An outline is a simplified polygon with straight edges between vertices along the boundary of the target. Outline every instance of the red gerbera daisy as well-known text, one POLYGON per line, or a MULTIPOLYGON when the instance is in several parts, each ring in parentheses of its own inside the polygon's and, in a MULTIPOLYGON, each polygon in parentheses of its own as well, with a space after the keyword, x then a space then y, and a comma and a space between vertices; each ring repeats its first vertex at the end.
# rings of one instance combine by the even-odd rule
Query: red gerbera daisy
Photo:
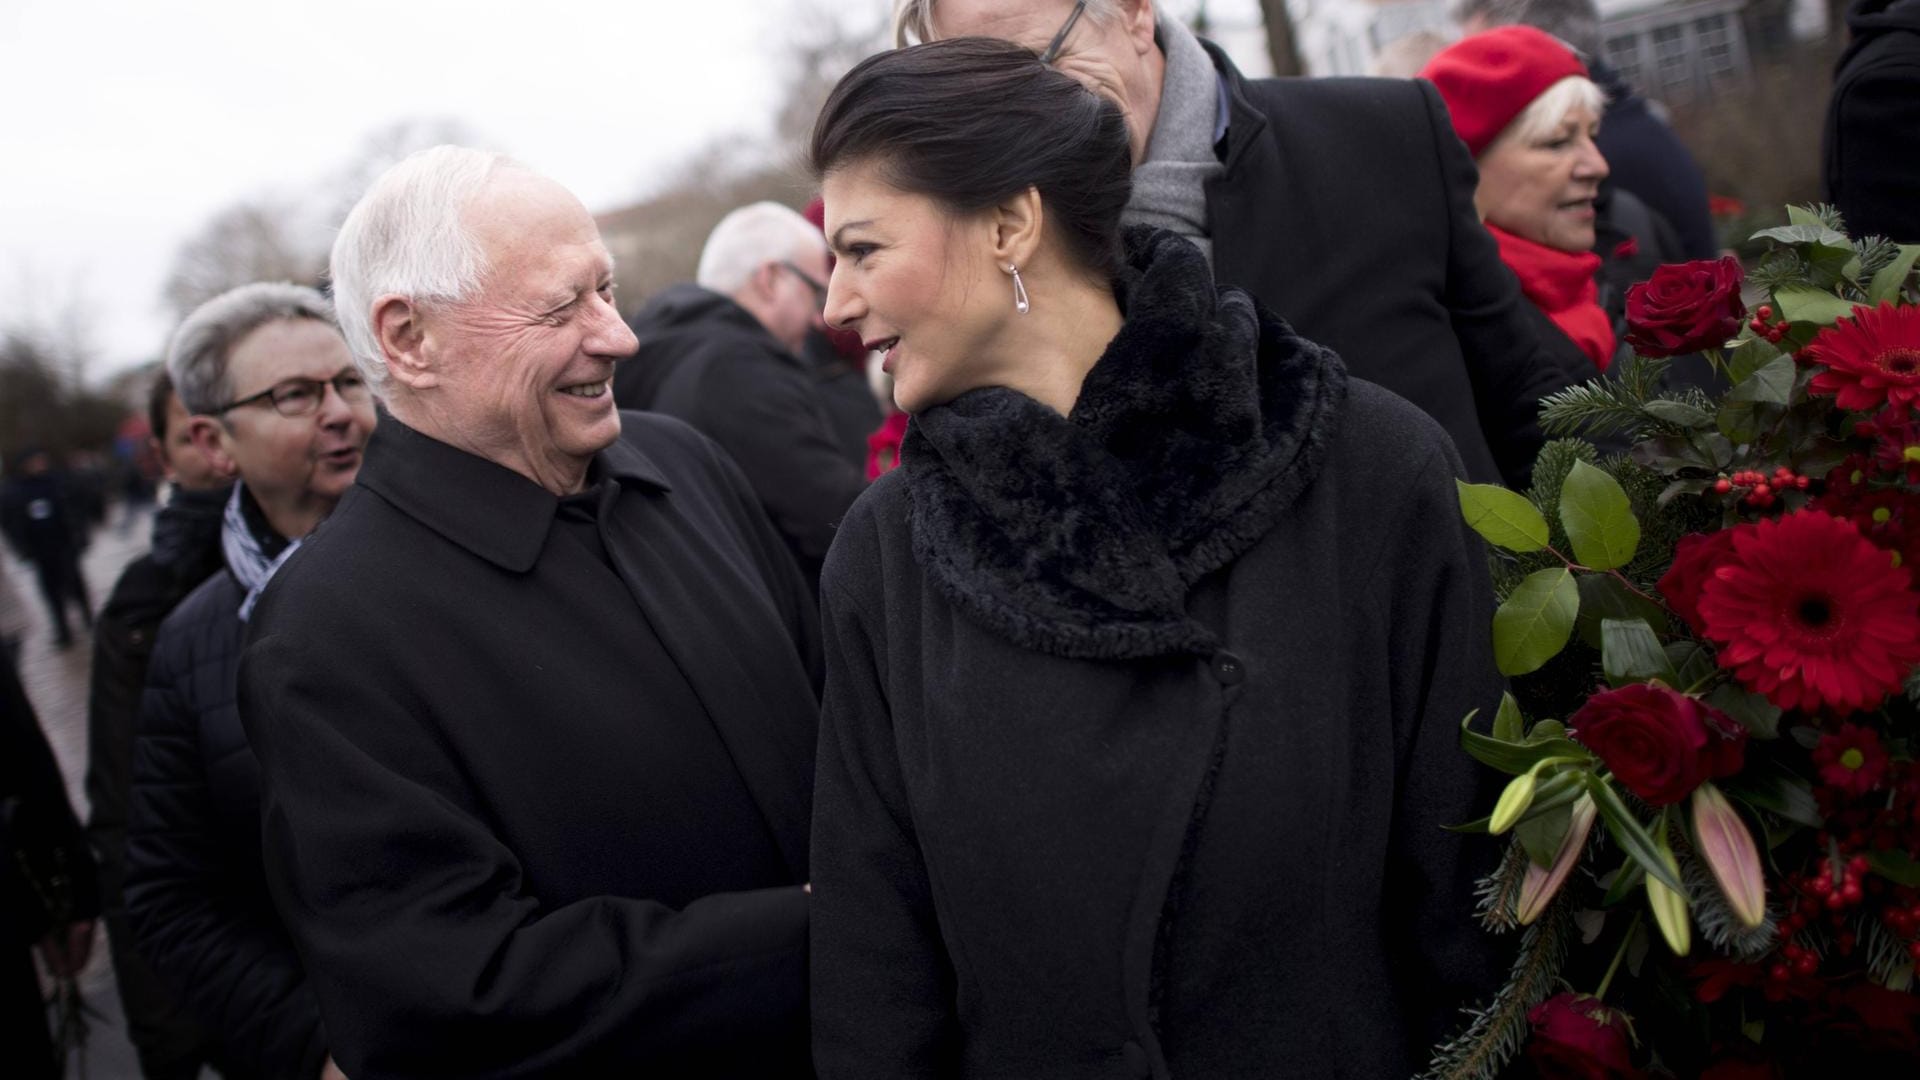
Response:
POLYGON ((1826 367, 1811 382, 1810 391, 1817 394, 1835 394, 1839 408, 1866 412, 1887 403, 1904 410, 1920 402, 1920 306, 1895 306, 1885 301, 1876 309, 1855 306, 1853 316, 1840 318, 1835 326, 1821 331, 1806 348, 1808 358, 1826 367))
POLYGON ((1874 705, 1903 685, 1910 670, 1920 661, 1920 595, 1910 591, 1910 570, 1894 567, 1891 555, 1870 543, 1851 523, 1819 511, 1807 510, 1734 528, 1733 547, 1703 588, 1699 608, 1705 635, 1722 646, 1717 660, 1743 683, 1784 709, 1824 709, 1843 714, 1874 705))
POLYGON ((1822 735, 1813 751, 1812 758, 1823 784, 1845 795, 1859 797, 1879 788, 1885 780, 1889 759, 1875 730, 1852 724, 1842 724, 1836 732, 1822 735))
POLYGON ((1892 487, 1869 488, 1865 486, 1837 493, 1830 493, 1813 502, 1814 508, 1849 520, 1870 542, 1894 554, 1894 565, 1911 567, 1920 562, 1920 495, 1892 487))
POLYGON ((1874 423, 1868 426, 1875 441, 1873 461, 1881 473, 1901 478, 1908 484, 1920 484, 1920 416, 1898 414, 1890 409, 1874 423))

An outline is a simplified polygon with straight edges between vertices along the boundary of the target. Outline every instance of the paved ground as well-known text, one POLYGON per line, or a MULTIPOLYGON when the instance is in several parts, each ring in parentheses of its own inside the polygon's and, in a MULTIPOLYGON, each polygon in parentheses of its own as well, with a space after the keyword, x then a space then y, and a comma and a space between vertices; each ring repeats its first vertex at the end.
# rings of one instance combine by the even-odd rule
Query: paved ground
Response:
MULTIPOLYGON (((22 679, 67 782, 69 797, 83 821, 87 806, 83 785, 87 754, 86 699, 91 656, 90 639, 83 636, 71 649, 54 650, 50 629, 29 569, 0 553, 0 573, 10 574, 34 621, 25 640, 20 663, 22 679)), ((128 1042, 110 960, 102 931, 80 983, 87 1005, 97 1012, 87 1046, 84 1076, 93 1080, 136 1080, 140 1076, 133 1050, 128 1042)), ((151 515, 146 510, 125 519, 117 506, 108 525, 98 530, 82 565, 97 609, 125 564, 147 549, 151 515)), ((0 1076, 8 1073, 4 1053, 0 1053, 0 1076)), ((76 1065, 68 1075, 82 1076, 76 1065)))

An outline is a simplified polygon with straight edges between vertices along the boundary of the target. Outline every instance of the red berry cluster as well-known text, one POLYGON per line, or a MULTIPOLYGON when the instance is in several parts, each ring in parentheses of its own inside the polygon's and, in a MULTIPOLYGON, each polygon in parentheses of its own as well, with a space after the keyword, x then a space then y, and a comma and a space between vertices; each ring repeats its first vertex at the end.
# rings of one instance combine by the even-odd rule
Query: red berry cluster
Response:
POLYGON ((1789 490, 1806 490, 1812 481, 1806 476, 1794 473, 1789 467, 1781 466, 1775 470, 1771 477, 1757 470, 1744 470, 1716 479, 1709 490, 1724 496, 1737 490, 1742 492, 1742 503, 1756 509, 1767 509, 1774 505, 1779 494, 1789 490))
POLYGON ((1758 307, 1748 325, 1757 336, 1771 343, 1777 344, 1783 339, 1790 329, 1789 323, 1784 318, 1778 323, 1769 323, 1774 313, 1772 306, 1763 304, 1758 307))

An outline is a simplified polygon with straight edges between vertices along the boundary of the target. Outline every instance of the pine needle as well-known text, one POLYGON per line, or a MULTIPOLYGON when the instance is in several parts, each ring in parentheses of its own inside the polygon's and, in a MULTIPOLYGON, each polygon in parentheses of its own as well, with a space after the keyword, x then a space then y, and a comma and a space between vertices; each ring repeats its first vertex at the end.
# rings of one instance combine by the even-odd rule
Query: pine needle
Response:
POLYGON ((1609 374, 1557 392, 1542 399, 1539 415, 1542 429, 1548 436, 1604 435, 1619 431, 1634 433, 1656 420, 1646 414, 1644 407, 1659 390, 1670 361, 1664 358, 1651 358, 1634 355, 1622 360, 1609 374))
POLYGON ((1525 932, 1507 981, 1484 1010, 1466 1010, 1472 1021, 1463 1033, 1436 1049, 1434 1058, 1419 1080, 1493 1080, 1522 1047, 1531 1031, 1527 1012, 1551 995, 1557 982, 1574 929, 1571 903, 1563 896, 1554 900, 1541 918, 1525 932))

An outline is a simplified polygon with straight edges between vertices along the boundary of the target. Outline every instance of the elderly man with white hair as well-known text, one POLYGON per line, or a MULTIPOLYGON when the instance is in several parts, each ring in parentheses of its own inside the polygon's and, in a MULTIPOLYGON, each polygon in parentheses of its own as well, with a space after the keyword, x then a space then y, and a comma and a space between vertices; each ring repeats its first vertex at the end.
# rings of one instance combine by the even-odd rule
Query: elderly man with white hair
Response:
POLYGON ((846 455, 820 384, 820 372, 804 355, 808 331, 820 324, 829 264, 824 236, 796 210, 763 201, 733 210, 714 227, 703 250, 695 283, 672 286, 651 299, 634 320, 641 344, 635 360, 618 371, 613 392, 622 408, 649 409, 679 418, 715 440, 739 465, 810 581, 816 580, 837 523, 867 483, 860 467, 846 455))
POLYGON ((673 419, 615 411, 609 380, 635 341, 613 308, 613 265, 589 214, 566 188, 498 155, 444 146, 409 157, 377 181, 345 220, 331 256, 336 305, 355 358, 387 408, 355 486, 260 601, 242 668, 242 712, 263 768, 264 828, 273 891, 319 996, 335 1057, 349 1076, 804 1076, 807 842, 819 661, 814 611, 803 582, 736 469, 711 443, 673 419))

